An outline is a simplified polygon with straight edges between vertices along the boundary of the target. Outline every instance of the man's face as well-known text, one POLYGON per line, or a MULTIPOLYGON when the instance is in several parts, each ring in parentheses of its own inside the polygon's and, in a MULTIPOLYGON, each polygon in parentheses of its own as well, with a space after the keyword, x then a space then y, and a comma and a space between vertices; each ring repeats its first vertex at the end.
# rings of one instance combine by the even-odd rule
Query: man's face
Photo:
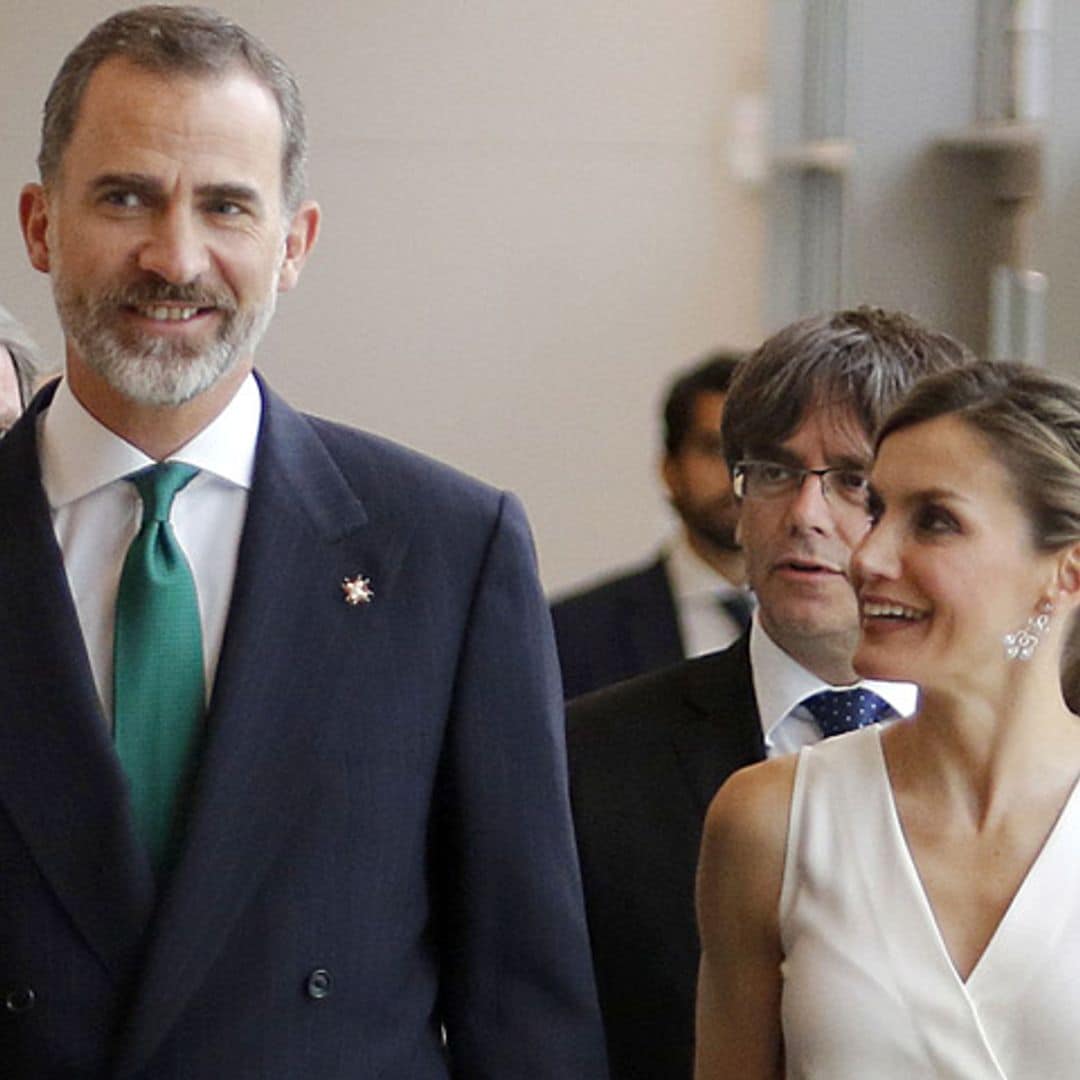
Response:
POLYGON ((13 358, 6 347, 0 343, 0 435, 10 428, 18 418, 22 410, 21 395, 13 358))
MULTIPOLYGON (((855 595, 847 577, 851 552, 868 530, 869 518, 856 507, 826 500, 819 477, 807 476, 798 491, 770 498, 744 498, 741 504, 738 533, 744 550, 749 583, 758 598, 761 622, 775 642, 794 655, 803 655, 807 644, 825 639, 849 639, 853 650, 858 632, 858 612, 855 595)), ((756 447, 745 456, 795 467, 869 469, 872 447, 853 414, 845 410, 810 409, 797 431, 779 446, 756 447)))
POLYGON ((669 492, 671 502, 689 531, 714 548, 724 551, 737 551, 735 531, 738 509, 732 492, 730 476, 723 455, 720 431, 725 395, 719 392, 703 391, 695 398, 690 429, 676 454, 666 456, 663 463, 663 477, 669 492))
POLYGON ((293 286, 317 227, 317 208, 306 206, 286 225, 281 199, 281 123, 274 96, 242 68, 214 79, 158 75, 116 58, 105 61, 91 76, 58 176, 48 192, 32 184, 22 194, 23 229, 34 266, 49 272, 68 345, 69 367, 84 365, 126 398, 144 405, 178 405, 204 391, 229 371, 246 372, 253 363, 252 354, 273 313, 277 292, 293 286))

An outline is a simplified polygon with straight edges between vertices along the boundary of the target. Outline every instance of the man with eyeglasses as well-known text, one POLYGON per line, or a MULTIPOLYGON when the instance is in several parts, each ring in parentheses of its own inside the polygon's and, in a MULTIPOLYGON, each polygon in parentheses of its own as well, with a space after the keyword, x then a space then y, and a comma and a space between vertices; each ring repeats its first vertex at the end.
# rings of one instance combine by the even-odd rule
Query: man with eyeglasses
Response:
POLYGON ((867 530, 866 479, 874 428, 918 377, 973 359, 966 347, 902 314, 862 308, 802 320, 779 331, 744 362, 730 388, 722 422, 722 440, 739 502, 738 535, 758 607, 749 631, 729 648, 582 697, 568 709, 571 792, 612 1080, 689 1080, 693 1055, 694 998, 699 951, 694 912, 694 876, 703 820, 713 794, 732 771, 763 758, 794 751, 831 734, 913 711, 916 689, 906 684, 859 683, 850 663, 859 631, 856 599, 846 576, 851 552, 867 530))

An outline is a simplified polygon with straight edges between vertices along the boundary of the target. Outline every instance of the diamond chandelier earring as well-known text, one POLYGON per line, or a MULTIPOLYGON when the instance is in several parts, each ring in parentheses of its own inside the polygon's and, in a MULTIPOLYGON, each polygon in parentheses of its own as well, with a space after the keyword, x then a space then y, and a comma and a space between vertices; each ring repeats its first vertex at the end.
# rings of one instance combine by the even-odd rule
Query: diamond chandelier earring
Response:
POLYGON ((1031 660, 1037 647, 1050 624, 1053 608, 1051 601, 1045 601, 1036 614, 1032 615, 1022 629, 1005 635, 1003 639, 1007 658, 1025 661, 1031 660))

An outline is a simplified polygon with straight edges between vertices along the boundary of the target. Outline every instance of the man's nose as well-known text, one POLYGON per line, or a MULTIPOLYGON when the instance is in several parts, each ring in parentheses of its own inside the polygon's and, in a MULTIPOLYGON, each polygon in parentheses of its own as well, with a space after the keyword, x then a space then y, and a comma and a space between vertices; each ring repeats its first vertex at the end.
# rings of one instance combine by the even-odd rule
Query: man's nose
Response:
POLYGON ((187 284, 194 281, 209 268, 209 254, 198 224, 190 213, 179 209, 172 208, 153 219, 150 231, 139 252, 139 267, 173 284, 187 284))
POLYGON ((791 494, 788 509, 788 517, 796 526, 821 532, 830 532, 835 530, 835 521, 832 507, 825 495, 822 476, 807 472, 803 477, 800 486, 791 494))

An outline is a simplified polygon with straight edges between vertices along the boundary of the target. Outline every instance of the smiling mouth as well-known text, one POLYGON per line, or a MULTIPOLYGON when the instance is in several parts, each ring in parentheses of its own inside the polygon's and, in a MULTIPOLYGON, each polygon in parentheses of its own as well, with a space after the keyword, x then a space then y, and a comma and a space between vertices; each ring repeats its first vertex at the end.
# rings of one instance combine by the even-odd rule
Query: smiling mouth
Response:
POLYGON ((876 601, 867 600, 862 602, 861 607, 862 616, 867 619, 881 619, 899 622, 918 622, 928 618, 928 612, 894 602, 876 601))
POLYGON ((158 322, 185 322, 213 309, 210 308, 191 306, 182 307, 159 305, 144 305, 131 308, 141 317, 158 322))

